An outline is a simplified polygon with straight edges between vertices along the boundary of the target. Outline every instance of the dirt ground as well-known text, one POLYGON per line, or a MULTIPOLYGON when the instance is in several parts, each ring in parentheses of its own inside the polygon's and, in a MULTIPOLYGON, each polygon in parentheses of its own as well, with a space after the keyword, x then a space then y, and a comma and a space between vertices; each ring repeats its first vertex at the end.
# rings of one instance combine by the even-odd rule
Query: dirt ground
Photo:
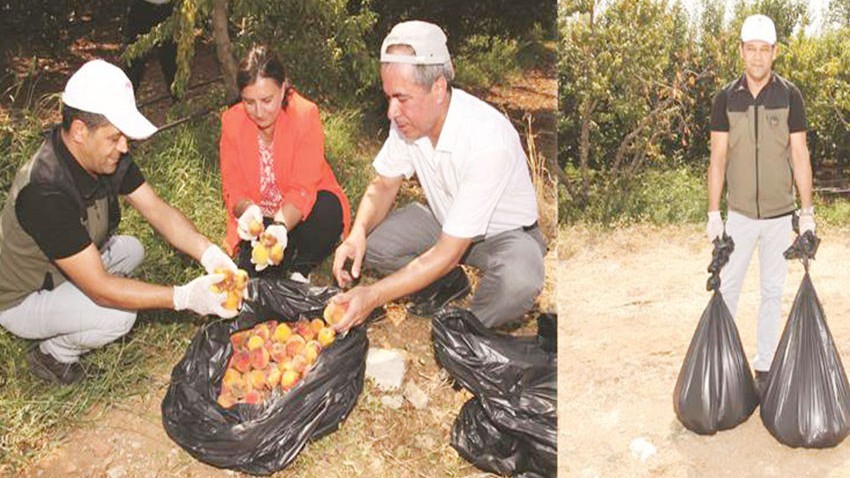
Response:
MULTIPOLYGON (((762 425, 758 409, 743 425, 711 436, 700 436, 685 429, 674 416, 672 392, 693 332, 711 295, 704 289, 712 250, 698 226, 677 228, 632 227, 603 232, 573 227, 562 229, 559 238, 558 289, 559 313, 559 448, 560 476, 587 478, 624 476, 637 477, 850 477, 850 441, 826 450, 793 449, 777 442, 762 425), (647 441, 657 452, 643 459, 629 447, 647 441)), ((811 276, 836 343, 847 365, 850 342, 850 298, 847 294, 846 266, 850 263, 850 230, 823 229, 817 259, 811 267, 811 276)), ((757 307, 759 302, 757 258, 753 259, 739 303, 738 330, 750 361, 754 355, 757 307)), ((791 263, 783 297, 783 314, 787 316, 804 271, 801 263, 791 263)))

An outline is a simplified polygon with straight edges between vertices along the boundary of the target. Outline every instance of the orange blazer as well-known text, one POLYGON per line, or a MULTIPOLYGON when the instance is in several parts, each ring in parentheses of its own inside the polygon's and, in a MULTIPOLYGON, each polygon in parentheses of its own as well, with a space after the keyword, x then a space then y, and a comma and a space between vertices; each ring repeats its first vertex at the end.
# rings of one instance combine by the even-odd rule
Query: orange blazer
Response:
MULTIPOLYGON (((309 217, 319 190, 326 190, 336 195, 341 203, 343 214, 344 235, 348 234, 351 216, 349 203, 324 155, 324 135, 317 106, 293 90, 286 109, 281 111, 276 121, 273 142, 274 170, 278 187, 286 203, 291 203, 301 211, 302 220, 309 217)), ((229 251, 232 255, 239 240, 236 230, 237 219, 232 213, 234 205, 245 197, 256 204, 260 203, 260 165, 258 139, 259 130, 255 123, 249 118, 244 108, 244 104, 240 102, 222 113, 222 129, 220 141, 220 166, 222 181, 222 191, 228 217, 226 239, 229 251)))

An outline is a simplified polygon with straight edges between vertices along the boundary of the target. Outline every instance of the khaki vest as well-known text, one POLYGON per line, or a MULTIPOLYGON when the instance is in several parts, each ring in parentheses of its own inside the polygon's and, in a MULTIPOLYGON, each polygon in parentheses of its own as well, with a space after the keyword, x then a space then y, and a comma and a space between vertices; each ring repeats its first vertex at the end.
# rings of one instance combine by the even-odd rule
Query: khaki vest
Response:
POLYGON ((87 230, 93 243, 100 249, 117 226, 120 219, 120 210, 115 192, 130 161, 123 157, 118 169, 107 182, 107 196, 91 201, 83 200, 63 159, 57 156, 53 141, 60 141, 57 127, 50 134, 36 153, 17 173, 0 217, 0 310, 4 310, 19 304, 32 292, 40 290, 51 290, 67 279, 44 254, 30 235, 25 232, 18 221, 15 205, 19 192, 26 186, 32 183, 42 188, 55 190, 62 193, 79 208, 81 222, 87 230))
POLYGON ((772 81, 779 83, 766 85, 772 89, 761 104, 750 104, 742 107, 740 101, 735 101, 733 95, 751 94, 744 86, 731 87, 727 101, 727 113, 729 128, 726 176, 728 208, 754 219, 776 217, 793 211, 796 206, 790 150, 790 137, 788 121, 790 109, 790 89, 781 77, 775 74, 772 81))

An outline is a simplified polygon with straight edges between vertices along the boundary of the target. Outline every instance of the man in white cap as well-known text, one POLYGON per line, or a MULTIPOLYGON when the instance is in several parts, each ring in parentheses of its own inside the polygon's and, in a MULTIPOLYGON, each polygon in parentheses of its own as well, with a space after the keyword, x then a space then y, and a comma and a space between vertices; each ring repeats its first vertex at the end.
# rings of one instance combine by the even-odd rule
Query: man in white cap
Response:
POLYGON ((725 86, 715 97, 711 117, 711 152, 708 176, 708 239, 712 241, 724 233, 724 225, 720 212, 722 192, 726 184, 727 217, 725 231, 733 239, 735 247, 728 263, 721 272, 721 293, 734 317, 743 281, 756 244, 759 249, 761 302, 758 319, 757 350, 753 364, 758 392, 762 393, 780 335, 780 308, 787 267, 783 252, 791 243, 793 214, 797 208, 795 188, 800 200, 799 225, 801 233, 815 229, 812 195, 812 172, 806 138, 806 121, 802 96, 797 87, 771 70, 777 54, 775 26, 764 14, 747 17, 742 27, 739 49, 745 70, 741 77, 725 86))
POLYGON ((532 306, 543 285, 545 243, 537 224, 537 202, 520 139, 508 118, 484 102, 451 85, 454 75, 445 35, 438 26, 420 21, 409 21, 395 25, 381 46, 381 77, 391 123, 389 136, 372 164, 377 173, 361 201, 350 235, 337 249, 332 272, 343 288, 360 275, 363 263, 386 277, 370 285, 355 287, 333 299, 347 308, 338 329, 342 331, 362 322, 375 307, 418 291, 414 299, 416 315, 430 315, 448 302, 469 292, 469 283, 459 264, 466 263, 484 272, 470 309, 489 328, 520 319, 532 306), (414 203, 390 212, 403 181, 416 174, 429 204, 414 203), (344 269, 347 260, 352 261, 351 273, 344 269))
POLYGON ((157 308, 188 309, 198 313, 231 317, 236 313, 221 307, 226 296, 210 292, 210 286, 224 278, 219 274, 204 275, 182 286, 161 286, 126 278, 143 261, 144 247, 135 237, 114 234, 122 216, 118 198, 123 196, 164 238, 181 251, 200 261, 210 274, 216 268, 237 269, 230 257, 204 237, 185 216, 162 200, 152 189, 128 153, 128 140, 149 138, 157 130, 136 108, 132 85, 121 69, 102 60, 92 60, 80 68, 69 80, 62 95, 62 124, 53 128, 32 158, 17 173, 0 216, 0 325, 19 337, 41 341, 26 355, 29 367, 36 376, 57 384, 72 384, 85 376, 78 360, 83 353, 118 339, 132 329, 138 309, 157 308))

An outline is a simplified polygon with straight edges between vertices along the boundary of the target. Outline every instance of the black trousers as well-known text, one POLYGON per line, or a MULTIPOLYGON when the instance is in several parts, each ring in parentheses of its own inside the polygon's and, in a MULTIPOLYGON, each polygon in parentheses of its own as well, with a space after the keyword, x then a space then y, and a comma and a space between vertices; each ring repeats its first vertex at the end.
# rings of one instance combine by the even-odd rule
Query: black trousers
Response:
MULTIPOLYGON (((172 12, 173 6, 171 2, 160 5, 152 4, 142 0, 133 0, 129 9, 123 37, 126 45, 135 41, 138 36, 148 33, 152 28, 168 18, 172 12)), ((169 91, 175 77, 177 68, 176 63, 177 48, 175 43, 169 39, 151 50, 144 56, 134 59, 131 64, 125 69, 137 95, 145 70, 149 58, 154 54, 158 57, 159 63, 169 91)))
MULTIPOLYGON (((284 258, 280 265, 268 267, 258 273, 250 261, 252 248, 249 241, 241 241, 238 246, 236 262, 239 267, 247 271, 250 277, 277 277, 293 272, 298 272, 306 277, 311 271, 333 252, 343 230, 342 207, 338 198, 333 193, 326 191, 318 191, 317 199, 309 216, 288 233, 288 243, 284 254, 284 258)), ((271 218, 264 218, 264 222, 267 227, 271 222, 271 218)))

